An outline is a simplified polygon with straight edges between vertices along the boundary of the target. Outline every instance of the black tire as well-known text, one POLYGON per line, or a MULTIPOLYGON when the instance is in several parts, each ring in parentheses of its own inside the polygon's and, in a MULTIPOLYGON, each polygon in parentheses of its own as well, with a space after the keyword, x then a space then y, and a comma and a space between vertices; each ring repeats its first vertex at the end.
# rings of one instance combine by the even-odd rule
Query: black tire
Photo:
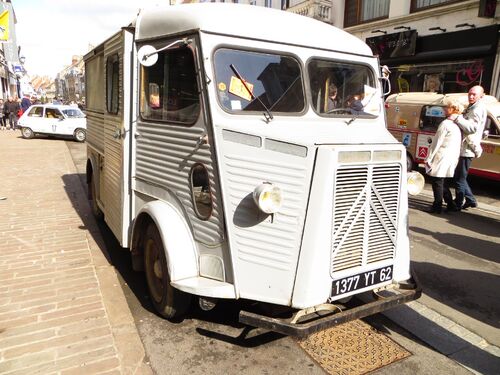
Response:
POLYGON ((159 232, 155 224, 150 223, 143 239, 144 261, 144 267, 150 296, 154 307, 161 316, 167 319, 181 318, 190 307, 192 296, 176 289, 170 285, 170 280, 164 248, 159 232))
POLYGON ((415 167, 415 164, 412 157, 408 152, 407 155, 406 162, 407 172, 408 172, 412 171, 415 167))
POLYGON ((32 139, 34 137, 34 133, 31 128, 26 127, 22 127, 24 128, 21 128, 21 133, 23 138, 28 139, 32 139))
POLYGON ((86 133, 85 129, 79 129, 81 128, 74 130, 74 139, 78 142, 84 142, 86 139, 86 133))
POLYGON ((88 187, 90 194, 90 203, 92 211, 93 214, 96 219, 100 221, 104 219, 104 214, 100 208, 99 208, 96 197, 96 190, 95 179, 92 173, 88 187))

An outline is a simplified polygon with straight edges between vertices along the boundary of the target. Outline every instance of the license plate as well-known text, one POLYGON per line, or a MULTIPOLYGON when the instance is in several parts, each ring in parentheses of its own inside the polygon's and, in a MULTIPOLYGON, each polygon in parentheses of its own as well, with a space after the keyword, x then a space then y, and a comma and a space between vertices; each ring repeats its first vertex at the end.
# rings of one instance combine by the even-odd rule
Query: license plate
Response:
POLYGON ((386 282, 391 281, 393 277, 393 266, 388 266, 377 269, 342 278, 338 280, 334 280, 332 284, 332 297, 342 295, 360 289, 386 282))

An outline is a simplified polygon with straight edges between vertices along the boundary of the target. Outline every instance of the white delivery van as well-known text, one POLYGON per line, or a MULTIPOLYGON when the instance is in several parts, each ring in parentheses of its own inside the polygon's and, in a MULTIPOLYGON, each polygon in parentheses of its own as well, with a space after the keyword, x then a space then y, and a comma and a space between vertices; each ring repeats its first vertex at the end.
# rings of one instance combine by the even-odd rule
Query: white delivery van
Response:
POLYGON ((183 314, 194 297, 207 309, 219 299, 245 299, 288 307, 293 314, 285 319, 242 310, 240 322, 300 337, 326 327, 387 309, 419 297, 420 290, 410 271, 406 150, 386 129, 378 61, 364 42, 345 32, 310 18, 260 7, 234 4, 208 3, 158 7, 140 12, 136 20, 85 55, 88 153, 87 178, 94 213, 105 220, 122 246, 130 249, 135 270, 144 270, 153 303, 159 313, 168 319, 183 314), (344 303, 352 296, 367 295, 387 290, 350 311, 344 303))

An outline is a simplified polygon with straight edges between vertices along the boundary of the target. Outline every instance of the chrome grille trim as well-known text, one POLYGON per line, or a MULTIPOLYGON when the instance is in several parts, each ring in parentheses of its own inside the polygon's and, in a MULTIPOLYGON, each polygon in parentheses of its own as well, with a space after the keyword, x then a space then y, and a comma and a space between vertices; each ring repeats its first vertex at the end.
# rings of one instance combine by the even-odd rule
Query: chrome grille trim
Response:
POLYGON ((341 165, 336 171, 334 185, 331 273, 332 276, 336 272, 364 266, 374 263, 394 259, 396 246, 397 222, 402 171, 401 164, 388 164, 374 165, 370 164, 363 166, 341 165))

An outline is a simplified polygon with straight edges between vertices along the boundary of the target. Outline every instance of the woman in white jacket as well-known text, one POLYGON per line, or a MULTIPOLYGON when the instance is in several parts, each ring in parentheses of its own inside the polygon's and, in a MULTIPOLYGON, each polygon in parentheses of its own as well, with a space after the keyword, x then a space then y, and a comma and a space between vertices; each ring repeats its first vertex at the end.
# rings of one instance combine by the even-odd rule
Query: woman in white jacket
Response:
POLYGON ((434 202, 429 212, 434 213, 441 213, 443 198, 447 204, 447 211, 457 211, 450 189, 453 179, 455 169, 459 159, 461 143, 462 138, 460 128, 449 118, 454 114, 459 114, 463 112, 463 107, 457 100, 451 99, 446 102, 445 113, 447 118, 441 122, 433 138, 432 144, 429 149, 429 153, 425 161, 427 174, 432 177, 432 186, 434 197, 434 202))

